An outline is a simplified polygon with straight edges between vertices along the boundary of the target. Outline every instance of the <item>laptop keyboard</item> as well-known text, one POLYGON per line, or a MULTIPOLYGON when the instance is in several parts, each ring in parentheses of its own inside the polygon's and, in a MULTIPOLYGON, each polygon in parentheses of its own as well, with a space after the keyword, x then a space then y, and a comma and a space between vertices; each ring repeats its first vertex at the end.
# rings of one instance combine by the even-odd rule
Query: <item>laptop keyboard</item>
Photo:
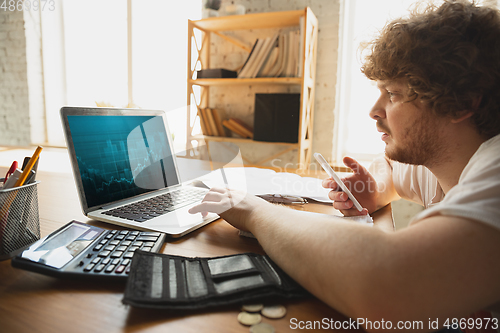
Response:
POLYGON ((144 222, 148 220, 162 215, 197 201, 201 201, 207 192, 198 188, 183 187, 183 188, 161 195, 109 210, 102 213, 103 214, 126 219, 138 222, 144 222))

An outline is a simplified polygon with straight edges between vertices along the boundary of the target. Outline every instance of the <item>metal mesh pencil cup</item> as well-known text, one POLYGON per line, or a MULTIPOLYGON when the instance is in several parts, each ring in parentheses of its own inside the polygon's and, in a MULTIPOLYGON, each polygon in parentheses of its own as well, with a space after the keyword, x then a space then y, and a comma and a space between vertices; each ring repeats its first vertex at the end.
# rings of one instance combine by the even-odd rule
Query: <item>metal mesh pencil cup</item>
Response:
POLYGON ((5 260, 14 256, 27 246, 40 239, 40 229, 38 205, 37 181, 33 183, 0 191, 0 260, 5 260))

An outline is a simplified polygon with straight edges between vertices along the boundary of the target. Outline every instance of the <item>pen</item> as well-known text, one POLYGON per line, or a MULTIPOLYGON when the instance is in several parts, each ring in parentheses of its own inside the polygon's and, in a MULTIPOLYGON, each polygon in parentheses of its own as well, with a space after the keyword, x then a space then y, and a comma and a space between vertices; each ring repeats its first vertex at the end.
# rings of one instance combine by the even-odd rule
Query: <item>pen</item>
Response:
POLYGON ((18 186, 22 186, 25 182, 27 178, 30 174, 32 169, 36 162, 39 156, 41 151, 43 148, 40 146, 38 146, 35 151, 33 155, 24 169, 22 174, 14 186, 16 187, 18 186))
POLYGON ((7 181, 5 181, 3 187, 0 189, 5 190, 14 187, 14 185, 22 174, 22 170, 20 169, 15 169, 13 173, 12 173, 7 181))
MULTIPOLYGON (((43 148, 40 146, 38 146, 30 160, 26 166, 22 173, 17 180, 14 185, 14 187, 18 187, 23 185, 27 178, 31 173, 31 171, 39 156, 41 151, 43 148)), ((17 195, 16 191, 7 201, 0 209, 0 223, 6 223, 8 216, 11 204, 13 203, 17 195)))
POLYGON ((12 175, 18 167, 18 162, 16 161, 14 161, 10 167, 4 179, 4 184, 6 183, 10 175, 12 175))

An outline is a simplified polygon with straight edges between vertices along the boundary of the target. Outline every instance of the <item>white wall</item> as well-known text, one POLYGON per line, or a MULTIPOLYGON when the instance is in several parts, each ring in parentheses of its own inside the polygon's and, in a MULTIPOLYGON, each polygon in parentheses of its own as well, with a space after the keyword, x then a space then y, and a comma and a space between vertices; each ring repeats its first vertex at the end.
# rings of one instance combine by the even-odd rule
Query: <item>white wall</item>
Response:
POLYGON ((1 10, 0 15, 0 145, 23 146, 31 144, 30 127, 29 102, 27 74, 26 51, 26 42, 24 30, 23 11, 5 11, 1 10))
MULTIPOLYGON (((338 34, 339 24, 340 0, 240 0, 233 3, 244 5, 247 14, 263 12, 298 10, 309 6, 317 18, 319 27, 318 42, 313 133, 313 151, 322 153, 327 159, 331 158, 333 149, 333 139, 335 95, 337 76, 337 64, 339 39, 338 34)), ((300 87, 235 86, 230 88, 211 88, 210 106, 225 111, 227 116, 236 116, 250 125, 253 125, 253 106, 255 93, 277 92, 300 92, 300 87)), ((247 54, 240 49, 214 36, 212 40, 211 51, 211 67, 216 69, 218 65, 230 69, 244 62, 247 54)), ((268 145, 249 143, 240 145, 243 156, 254 161, 261 159, 283 149, 268 145)), ((293 163, 293 167, 297 168, 297 151, 293 151, 279 157, 280 161, 275 161, 273 165, 283 166, 287 163, 293 163)), ((257 30, 256 31, 238 32, 238 38, 245 38, 252 42, 251 34, 258 34, 257 30)), ((233 2, 228 0, 222 0, 222 7, 233 2)))

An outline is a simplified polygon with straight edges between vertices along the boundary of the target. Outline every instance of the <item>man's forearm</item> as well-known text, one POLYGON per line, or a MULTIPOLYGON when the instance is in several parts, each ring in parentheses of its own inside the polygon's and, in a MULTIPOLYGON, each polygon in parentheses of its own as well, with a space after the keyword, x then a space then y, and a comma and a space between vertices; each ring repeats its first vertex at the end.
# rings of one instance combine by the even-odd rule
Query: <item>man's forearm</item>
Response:
POLYGON ((355 316, 363 309, 364 300, 372 286, 367 278, 381 265, 380 261, 386 256, 381 254, 384 250, 384 238, 387 234, 369 226, 345 221, 338 217, 321 214, 307 213, 276 206, 265 211, 259 210, 254 211, 247 226, 257 238, 268 255, 295 280, 316 296, 334 308, 348 315, 355 316))

